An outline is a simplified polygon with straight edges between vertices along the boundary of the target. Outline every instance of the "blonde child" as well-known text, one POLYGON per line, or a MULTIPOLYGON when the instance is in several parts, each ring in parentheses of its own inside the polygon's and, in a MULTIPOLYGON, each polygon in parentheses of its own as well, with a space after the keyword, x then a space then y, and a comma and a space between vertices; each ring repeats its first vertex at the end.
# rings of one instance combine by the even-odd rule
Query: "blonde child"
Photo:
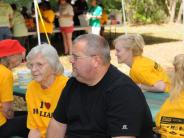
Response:
POLYGON ((170 94, 170 96, 165 102, 162 106, 159 113, 157 114, 156 119, 156 127, 161 135, 161 138, 183 138, 184 136, 184 54, 181 54, 176 56, 173 63, 174 67, 174 73, 172 86, 170 94))

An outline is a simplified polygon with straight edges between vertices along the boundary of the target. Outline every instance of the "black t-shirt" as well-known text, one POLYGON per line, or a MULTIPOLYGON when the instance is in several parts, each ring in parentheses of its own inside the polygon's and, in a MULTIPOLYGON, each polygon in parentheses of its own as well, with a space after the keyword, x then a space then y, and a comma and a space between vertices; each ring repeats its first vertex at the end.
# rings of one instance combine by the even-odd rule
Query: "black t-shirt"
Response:
POLYGON ((141 91, 131 79, 111 65, 103 78, 97 85, 93 86, 88 86, 82 83, 78 82, 75 78, 71 78, 68 82, 61 96, 56 109, 53 115, 54 119, 62 123, 67 124, 67 133, 66 131, 67 138, 109 138, 117 136, 135 136, 138 138, 152 138, 152 119, 150 111, 144 96, 141 91))

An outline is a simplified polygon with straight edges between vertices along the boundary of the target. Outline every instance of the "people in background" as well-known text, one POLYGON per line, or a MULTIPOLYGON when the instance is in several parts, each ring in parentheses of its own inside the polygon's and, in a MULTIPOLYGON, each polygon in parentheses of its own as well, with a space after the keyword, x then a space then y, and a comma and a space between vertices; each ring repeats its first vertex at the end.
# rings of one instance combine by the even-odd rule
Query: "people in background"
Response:
POLYGON ((91 26, 91 29, 89 33, 100 35, 100 31, 101 27, 100 20, 102 13, 102 8, 97 4, 97 0, 91 0, 90 2, 91 6, 88 11, 87 15, 86 15, 89 20, 89 26, 91 26))
POLYGON ((12 25, 11 22, 13 15, 13 11, 10 5, 10 4, 4 2, 4 0, 0 0, 0 40, 6 39, 10 39, 12 36, 11 30, 10 29, 12 25))
POLYGON ((177 55, 174 59, 173 66, 174 64, 174 75, 171 89, 169 98, 165 101, 156 117, 156 127, 158 131, 161 135, 161 138, 183 138, 184 134, 183 128, 184 128, 184 104, 184 54, 179 54, 181 55, 177 55))
POLYGON ((70 62, 72 63, 73 73, 74 77, 70 78, 64 89, 49 125, 47 136, 47 138, 67 138, 115 138, 152 138, 152 119, 151 114, 143 94, 141 91, 132 80, 117 69, 117 68, 110 64, 110 49, 107 41, 103 37, 92 34, 86 34, 78 37, 74 40, 70 62))
POLYGON ((8 138, 14 136, 16 136, 27 137, 28 131, 26 127, 26 114, 21 116, 16 116, 16 112, 17 113, 16 111, 14 116, 13 105, 13 74, 12 69, 16 67, 21 63, 23 58, 24 58, 25 53, 25 49, 17 40, 13 40, 7 39, 5 40, 1 40, 0 43, 0 138, 8 138))
POLYGON ((18 11, 17 8, 16 4, 12 4, 11 6, 14 12, 13 11, 12 25, 13 35, 14 39, 18 40, 23 46, 26 46, 26 39, 28 35, 28 31, 27 27, 25 23, 25 20, 22 14, 20 14, 22 13, 18 11))
POLYGON ((114 42, 115 49, 118 62, 119 63, 124 63, 130 67, 130 72, 129 74, 133 81, 142 89, 147 91, 158 92, 169 92, 170 88, 170 80, 167 74, 163 68, 156 62, 151 59, 148 58, 143 56, 142 53, 143 53, 144 41, 141 35, 135 34, 129 34, 127 35, 122 35, 115 39, 114 42))
POLYGON ((76 0, 74 6, 73 5, 74 9, 74 23, 76 26, 80 26, 80 22, 78 16, 84 14, 86 14, 88 10, 88 6, 86 0, 76 0))
POLYGON ((105 28, 104 25, 106 25, 108 20, 108 15, 106 11, 107 10, 105 10, 103 5, 99 5, 101 6, 103 10, 102 15, 100 19, 101 26, 100 35, 103 36, 104 36, 104 32, 105 28))
POLYGON ((59 0, 59 22, 60 28, 62 35, 64 43, 64 54, 69 54, 71 53, 72 41, 72 35, 74 28, 73 24, 74 25, 73 19, 74 13, 73 8, 69 3, 68 4, 66 0, 59 0))
POLYGON ((45 138, 47 128, 50 120, 57 104, 58 100, 65 85, 68 79, 68 78, 63 75, 63 67, 61 63, 60 62, 57 52, 53 46, 47 44, 43 44, 35 47, 29 52, 26 58, 27 58, 27 66, 31 71, 32 76, 33 80, 28 85, 26 96, 27 107, 28 111, 27 124, 28 129, 30 129, 28 137, 31 138, 45 138))
POLYGON ((28 32, 29 30, 30 32, 35 30, 35 25, 33 16, 32 18, 31 15, 28 14, 27 9, 27 8, 23 6, 22 9, 21 13, 23 16, 25 20, 26 27, 28 28, 28 32))
POLYGON ((51 36, 53 32, 54 26, 55 13, 54 12, 51 8, 49 1, 45 1, 40 4, 40 9, 42 17, 43 18, 39 18, 39 26, 40 32, 41 42, 49 43, 48 42, 46 35, 47 32, 48 38, 51 42, 51 36), (41 20, 41 19, 43 19, 43 25, 41 20), (44 30, 44 26, 45 28, 47 30, 44 30))

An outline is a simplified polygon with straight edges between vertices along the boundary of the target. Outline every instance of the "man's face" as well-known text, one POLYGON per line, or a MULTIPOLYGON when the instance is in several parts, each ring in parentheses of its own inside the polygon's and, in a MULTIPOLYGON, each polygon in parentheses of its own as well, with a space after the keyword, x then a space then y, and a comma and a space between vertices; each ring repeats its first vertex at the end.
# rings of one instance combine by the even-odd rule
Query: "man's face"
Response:
POLYGON ((84 83, 89 81, 91 80, 93 75, 92 75, 94 70, 93 63, 93 56, 88 55, 85 51, 85 48, 86 42, 82 41, 80 41, 76 43, 72 48, 72 52, 70 60, 71 64, 72 64, 73 74, 76 78, 79 81, 84 83))

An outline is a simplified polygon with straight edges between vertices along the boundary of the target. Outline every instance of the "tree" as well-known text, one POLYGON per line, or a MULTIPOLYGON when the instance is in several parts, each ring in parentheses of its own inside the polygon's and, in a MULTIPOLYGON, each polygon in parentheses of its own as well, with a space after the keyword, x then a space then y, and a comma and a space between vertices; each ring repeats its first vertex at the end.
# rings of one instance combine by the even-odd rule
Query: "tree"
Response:
POLYGON ((177 18, 176 22, 179 23, 183 22, 181 21, 183 13, 182 14, 183 8, 183 2, 181 0, 180 5, 180 6, 177 18))

